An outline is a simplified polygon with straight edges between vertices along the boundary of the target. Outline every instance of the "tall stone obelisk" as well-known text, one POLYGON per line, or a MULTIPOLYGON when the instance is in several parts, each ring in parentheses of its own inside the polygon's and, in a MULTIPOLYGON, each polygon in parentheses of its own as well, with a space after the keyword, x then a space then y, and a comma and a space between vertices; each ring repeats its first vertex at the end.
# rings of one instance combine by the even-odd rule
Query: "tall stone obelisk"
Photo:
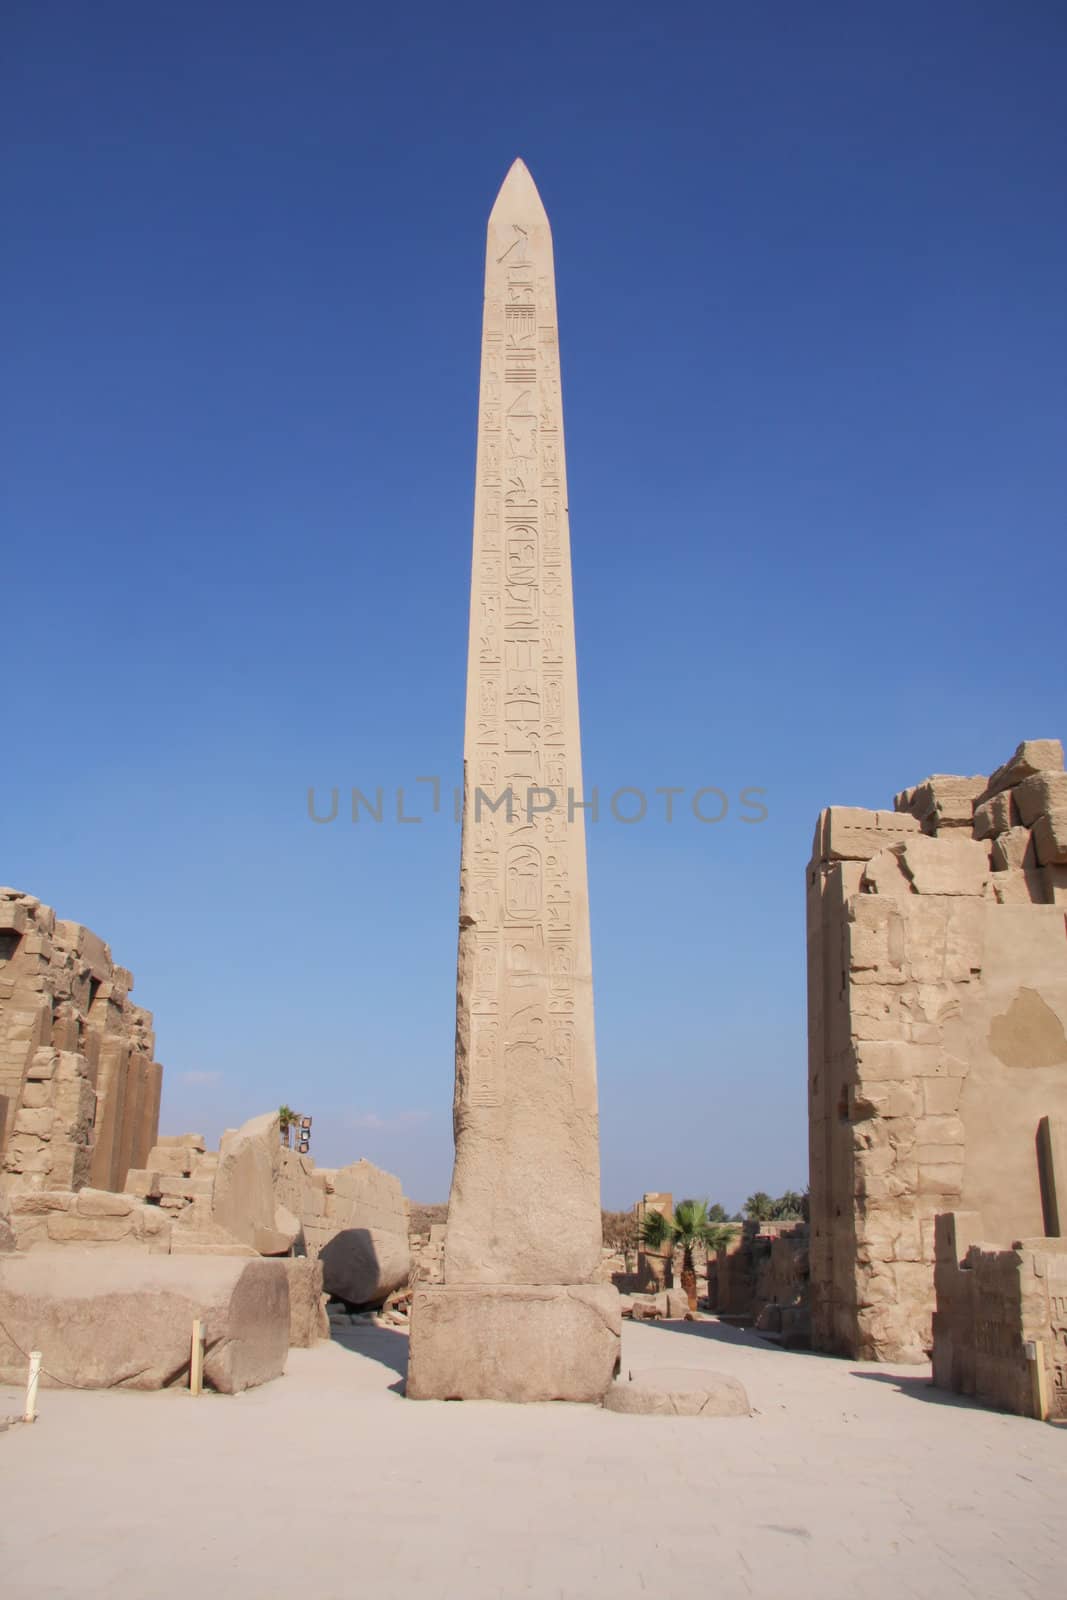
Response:
POLYGON ((415 1293, 407 1394, 415 1398, 598 1399, 610 1383, 618 1359, 620 1317, 617 1291, 593 1281, 601 1256, 598 1127, 589 922, 569 535, 552 240, 543 205, 527 168, 516 160, 499 193, 488 223, 481 365, 464 759, 454 1118, 456 1153, 445 1249, 444 1286, 415 1293))

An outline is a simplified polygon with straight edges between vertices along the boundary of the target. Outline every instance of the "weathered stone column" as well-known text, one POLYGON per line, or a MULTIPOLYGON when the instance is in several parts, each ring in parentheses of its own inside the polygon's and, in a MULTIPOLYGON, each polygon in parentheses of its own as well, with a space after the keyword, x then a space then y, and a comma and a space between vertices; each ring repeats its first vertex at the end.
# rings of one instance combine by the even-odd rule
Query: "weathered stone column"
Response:
POLYGON ((617 1291, 593 1281, 601 1256, 598 1132, 591 963, 572 593, 552 242, 547 218, 529 171, 516 160, 488 219, 466 713, 454 1117, 456 1153, 446 1239, 443 1287, 418 1290, 413 1307, 408 1393, 415 1398, 600 1399, 611 1381, 618 1357, 620 1318, 617 1291))

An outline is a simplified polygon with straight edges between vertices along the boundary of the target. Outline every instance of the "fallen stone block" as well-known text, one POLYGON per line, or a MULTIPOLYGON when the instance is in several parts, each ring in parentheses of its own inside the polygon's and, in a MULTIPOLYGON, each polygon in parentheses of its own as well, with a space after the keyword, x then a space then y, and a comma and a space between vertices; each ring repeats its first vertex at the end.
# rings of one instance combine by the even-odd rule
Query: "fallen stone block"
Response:
POLYGON ((22 1383, 25 1379, 25 1348, 41 1349, 43 1361, 42 1385, 59 1380, 82 1387, 156 1389, 187 1384, 192 1321, 198 1317, 205 1326, 205 1383, 221 1392, 232 1393, 267 1381, 283 1372, 289 1340, 289 1305, 286 1269, 278 1262, 70 1251, 0 1257, 0 1287, 5 1327, 0 1327, 0 1383, 22 1383))
POLYGON ((134 1203, 126 1195, 84 1187, 76 1196, 74 1209, 82 1217, 128 1217, 133 1213, 134 1203))
POLYGON ((659 1368, 633 1371, 627 1379, 618 1379, 611 1386, 604 1399, 604 1409, 626 1414, 691 1416, 707 1418, 750 1415, 751 1407, 744 1386, 734 1377, 697 1368, 659 1368))
POLYGON ((162 1146, 158 1145, 149 1152, 146 1164, 147 1169, 158 1172, 162 1176, 174 1177, 189 1176, 199 1159, 198 1152, 192 1147, 187 1145, 173 1146, 162 1146))
POLYGON ((196 1198, 210 1199, 213 1191, 212 1179, 191 1175, 164 1173, 159 1175, 157 1187, 159 1196, 165 1199, 176 1198, 182 1200, 192 1200, 196 1198))
POLYGON ((47 1220, 47 1238, 55 1244, 113 1245, 128 1237, 133 1238, 133 1224, 131 1216, 85 1216, 72 1213, 52 1213, 47 1220))
POLYGON ((619 1293, 609 1285, 494 1285, 464 1284, 415 1289, 412 1306, 410 1348, 406 1394, 413 1399, 487 1399, 517 1402, 557 1400, 600 1402, 618 1367, 621 1336, 619 1293))
POLYGON ((281 1163, 278 1113, 274 1112, 251 1119, 238 1130, 223 1135, 215 1177, 212 1206, 214 1222, 235 1238, 256 1248, 257 1230, 274 1230, 275 1220, 274 1180, 281 1163))
POLYGON ((411 1266, 410 1249, 406 1233, 395 1233, 371 1227, 349 1227, 341 1230, 325 1243, 320 1250, 324 1287, 328 1293, 353 1305, 381 1304, 392 1291, 408 1282, 411 1266))
POLYGON ((314 1258, 303 1256, 283 1259, 281 1263, 287 1275, 289 1290, 290 1320, 289 1342, 291 1347, 305 1348, 313 1345, 321 1338, 328 1338, 330 1324, 324 1306, 321 1263, 314 1258))

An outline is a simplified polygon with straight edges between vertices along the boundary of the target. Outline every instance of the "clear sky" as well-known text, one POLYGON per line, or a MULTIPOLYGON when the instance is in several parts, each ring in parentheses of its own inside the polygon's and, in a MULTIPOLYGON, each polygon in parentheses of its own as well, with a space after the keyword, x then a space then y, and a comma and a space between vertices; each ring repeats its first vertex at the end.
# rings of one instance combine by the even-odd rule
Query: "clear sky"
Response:
POLYGON ((878 806, 931 771, 987 772, 1023 737, 1064 735, 1065 9, 1053 0, 974 3, 539 4, 66 3, 8 0, 0 93, 3 139, 3 705, 0 875, 102 933, 156 1015, 166 1131, 218 1131, 283 1100, 313 1115, 320 1163, 367 1157, 398 1173, 414 1199, 443 1200, 449 1181, 459 829, 416 777, 460 780, 484 222, 513 157, 529 164, 554 224, 587 784, 647 790, 650 814, 637 826, 604 819, 589 831, 605 1204, 627 1206, 646 1188, 741 1199, 806 1183, 804 872, 817 810, 831 802, 878 806), (383 786, 391 822, 345 821, 345 792, 383 786), (308 786, 343 791, 339 821, 317 827, 306 815, 308 786), (721 824, 697 823, 688 801, 704 785, 732 800, 721 824), (765 788, 766 822, 741 822, 742 787, 765 788), (670 826, 656 786, 686 789, 670 826), (423 823, 395 821, 396 786, 423 823))

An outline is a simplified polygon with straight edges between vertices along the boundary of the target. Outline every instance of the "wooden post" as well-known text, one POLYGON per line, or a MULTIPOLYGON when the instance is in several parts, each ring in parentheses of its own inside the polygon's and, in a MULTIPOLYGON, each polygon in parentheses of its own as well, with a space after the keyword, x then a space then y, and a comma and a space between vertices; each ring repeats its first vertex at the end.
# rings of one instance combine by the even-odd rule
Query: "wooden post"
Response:
POLYGON ((1044 1340, 1027 1340, 1024 1346, 1030 1374, 1033 1414, 1036 1419, 1046 1421, 1049 1415, 1048 1386, 1044 1355, 1044 1340))
POLYGON ((32 1350, 29 1354, 29 1366, 24 1416, 23 1420, 28 1423, 34 1422, 36 1417, 36 1403, 42 1359, 42 1352, 32 1350))
POLYGON ((190 1368, 190 1394, 197 1397, 202 1393, 203 1381, 204 1346, 204 1333, 201 1319, 193 1319, 192 1326, 190 1368))

